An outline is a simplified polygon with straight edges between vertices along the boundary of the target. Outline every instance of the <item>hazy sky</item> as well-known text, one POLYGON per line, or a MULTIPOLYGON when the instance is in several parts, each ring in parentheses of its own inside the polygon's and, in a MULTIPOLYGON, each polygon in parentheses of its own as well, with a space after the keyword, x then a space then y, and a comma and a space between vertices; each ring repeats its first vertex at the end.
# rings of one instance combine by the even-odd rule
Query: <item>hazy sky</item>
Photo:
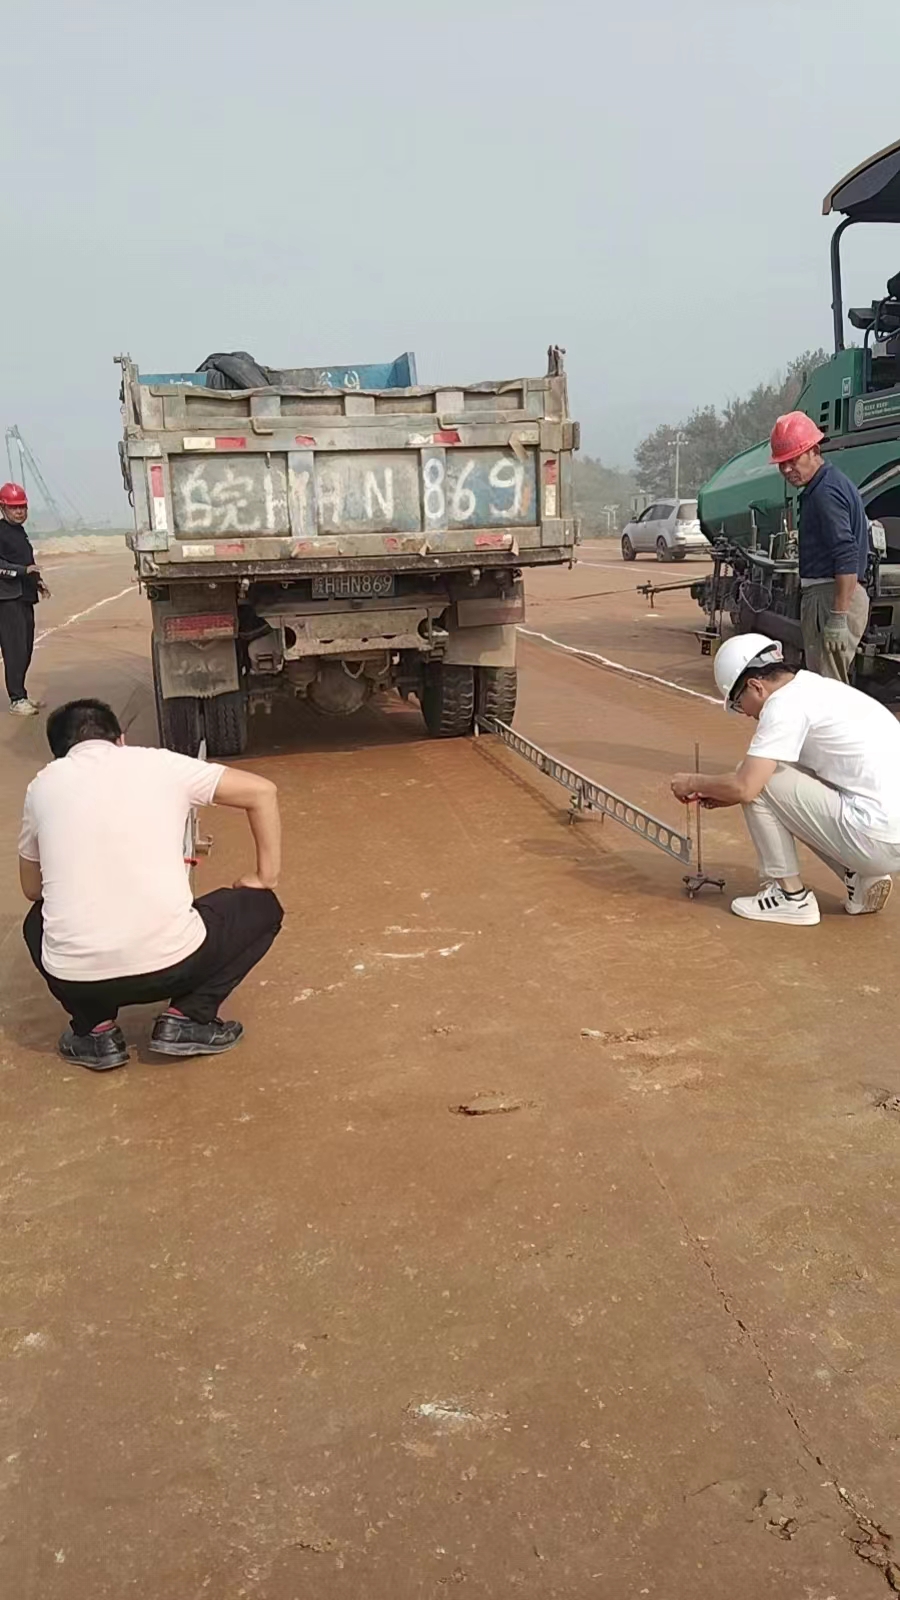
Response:
MULTIPOLYGON (((389 359, 407 347, 417 351, 420 379, 473 381, 542 372, 549 341, 567 346, 573 413, 582 419, 584 449, 622 463, 649 427, 748 388, 796 353, 829 340, 828 222, 820 216, 822 194, 857 162, 900 135, 892 69, 876 67, 875 39, 889 61, 900 36, 898 0, 630 0, 457 0, 441 5, 412 0, 154 0, 152 5, 105 0, 31 0, 6 11, 3 108, 4 347, 0 381, 0 425, 18 422, 52 482, 67 489, 87 514, 120 517, 116 352, 128 349, 145 371, 192 369, 213 349, 247 349, 272 366, 389 359)), ((867 303, 900 266, 900 229, 851 232, 847 247, 850 300, 867 303)))

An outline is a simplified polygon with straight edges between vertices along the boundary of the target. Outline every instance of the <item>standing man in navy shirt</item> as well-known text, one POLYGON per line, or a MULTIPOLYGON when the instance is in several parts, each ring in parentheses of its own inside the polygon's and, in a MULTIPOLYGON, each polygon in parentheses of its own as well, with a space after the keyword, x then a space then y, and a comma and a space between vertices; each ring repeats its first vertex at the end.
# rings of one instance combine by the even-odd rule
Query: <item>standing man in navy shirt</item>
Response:
POLYGON ((868 622, 869 598, 864 584, 870 555, 868 521, 859 491, 846 475, 824 460, 819 446, 825 436, 805 413, 793 412, 778 418, 771 436, 771 459, 791 486, 802 491, 799 498, 799 557, 801 588, 801 624, 807 669, 848 683, 855 653, 868 622))

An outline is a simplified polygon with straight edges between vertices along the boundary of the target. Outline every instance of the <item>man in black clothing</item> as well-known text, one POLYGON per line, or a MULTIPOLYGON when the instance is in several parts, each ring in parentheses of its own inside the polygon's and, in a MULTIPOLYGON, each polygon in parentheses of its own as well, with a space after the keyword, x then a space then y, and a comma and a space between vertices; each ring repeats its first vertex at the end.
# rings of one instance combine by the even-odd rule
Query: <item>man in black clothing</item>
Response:
POLYGON ((39 706, 28 697, 25 682, 34 647, 34 608, 40 596, 46 593, 24 525, 28 512, 27 496, 22 485, 8 482, 0 486, 0 645, 11 714, 30 717, 38 713, 39 706))

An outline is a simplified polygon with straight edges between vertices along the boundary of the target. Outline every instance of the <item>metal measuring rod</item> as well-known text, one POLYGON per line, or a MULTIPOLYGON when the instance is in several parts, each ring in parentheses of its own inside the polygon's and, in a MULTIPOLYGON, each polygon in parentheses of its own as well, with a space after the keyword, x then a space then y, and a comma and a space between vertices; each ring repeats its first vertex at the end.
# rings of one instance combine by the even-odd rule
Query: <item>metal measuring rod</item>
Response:
POLYGON ((640 806, 625 799, 595 780, 588 778, 495 718, 478 717, 475 724, 475 734, 491 734, 543 774, 570 792, 570 820, 575 821, 580 814, 592 812, 620 823, 646 842, 686 865, 690 865, 692 853, 690 835, 681 833, 640 806))
MULTIPOLYGON (((704 870, 702 862, 702 801, 693 802, 696 806, 696 871, 684 875, 683 882, 689 896, 692 900, 703 887, 716 887, 722 893, 725 888, 725 878, 711 875, 704 870)), ((695 742, 695 773, 700 774, 700 744, 695 742)), ((690 836, 690 826, 691 802, 685 802, 687 818, 688 836, 690 836)))

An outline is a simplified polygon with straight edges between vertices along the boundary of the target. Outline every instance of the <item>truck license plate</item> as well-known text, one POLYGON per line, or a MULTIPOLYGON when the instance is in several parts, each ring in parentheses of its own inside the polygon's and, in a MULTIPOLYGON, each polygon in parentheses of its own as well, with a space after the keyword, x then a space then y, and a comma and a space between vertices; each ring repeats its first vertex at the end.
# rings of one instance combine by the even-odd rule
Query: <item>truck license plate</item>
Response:
POLYGON ((384 597, 393 595, 395 583, 394 576, 385 574, 328 574, 312 577, 312 598, 337 598, 346 599, 384 597))

